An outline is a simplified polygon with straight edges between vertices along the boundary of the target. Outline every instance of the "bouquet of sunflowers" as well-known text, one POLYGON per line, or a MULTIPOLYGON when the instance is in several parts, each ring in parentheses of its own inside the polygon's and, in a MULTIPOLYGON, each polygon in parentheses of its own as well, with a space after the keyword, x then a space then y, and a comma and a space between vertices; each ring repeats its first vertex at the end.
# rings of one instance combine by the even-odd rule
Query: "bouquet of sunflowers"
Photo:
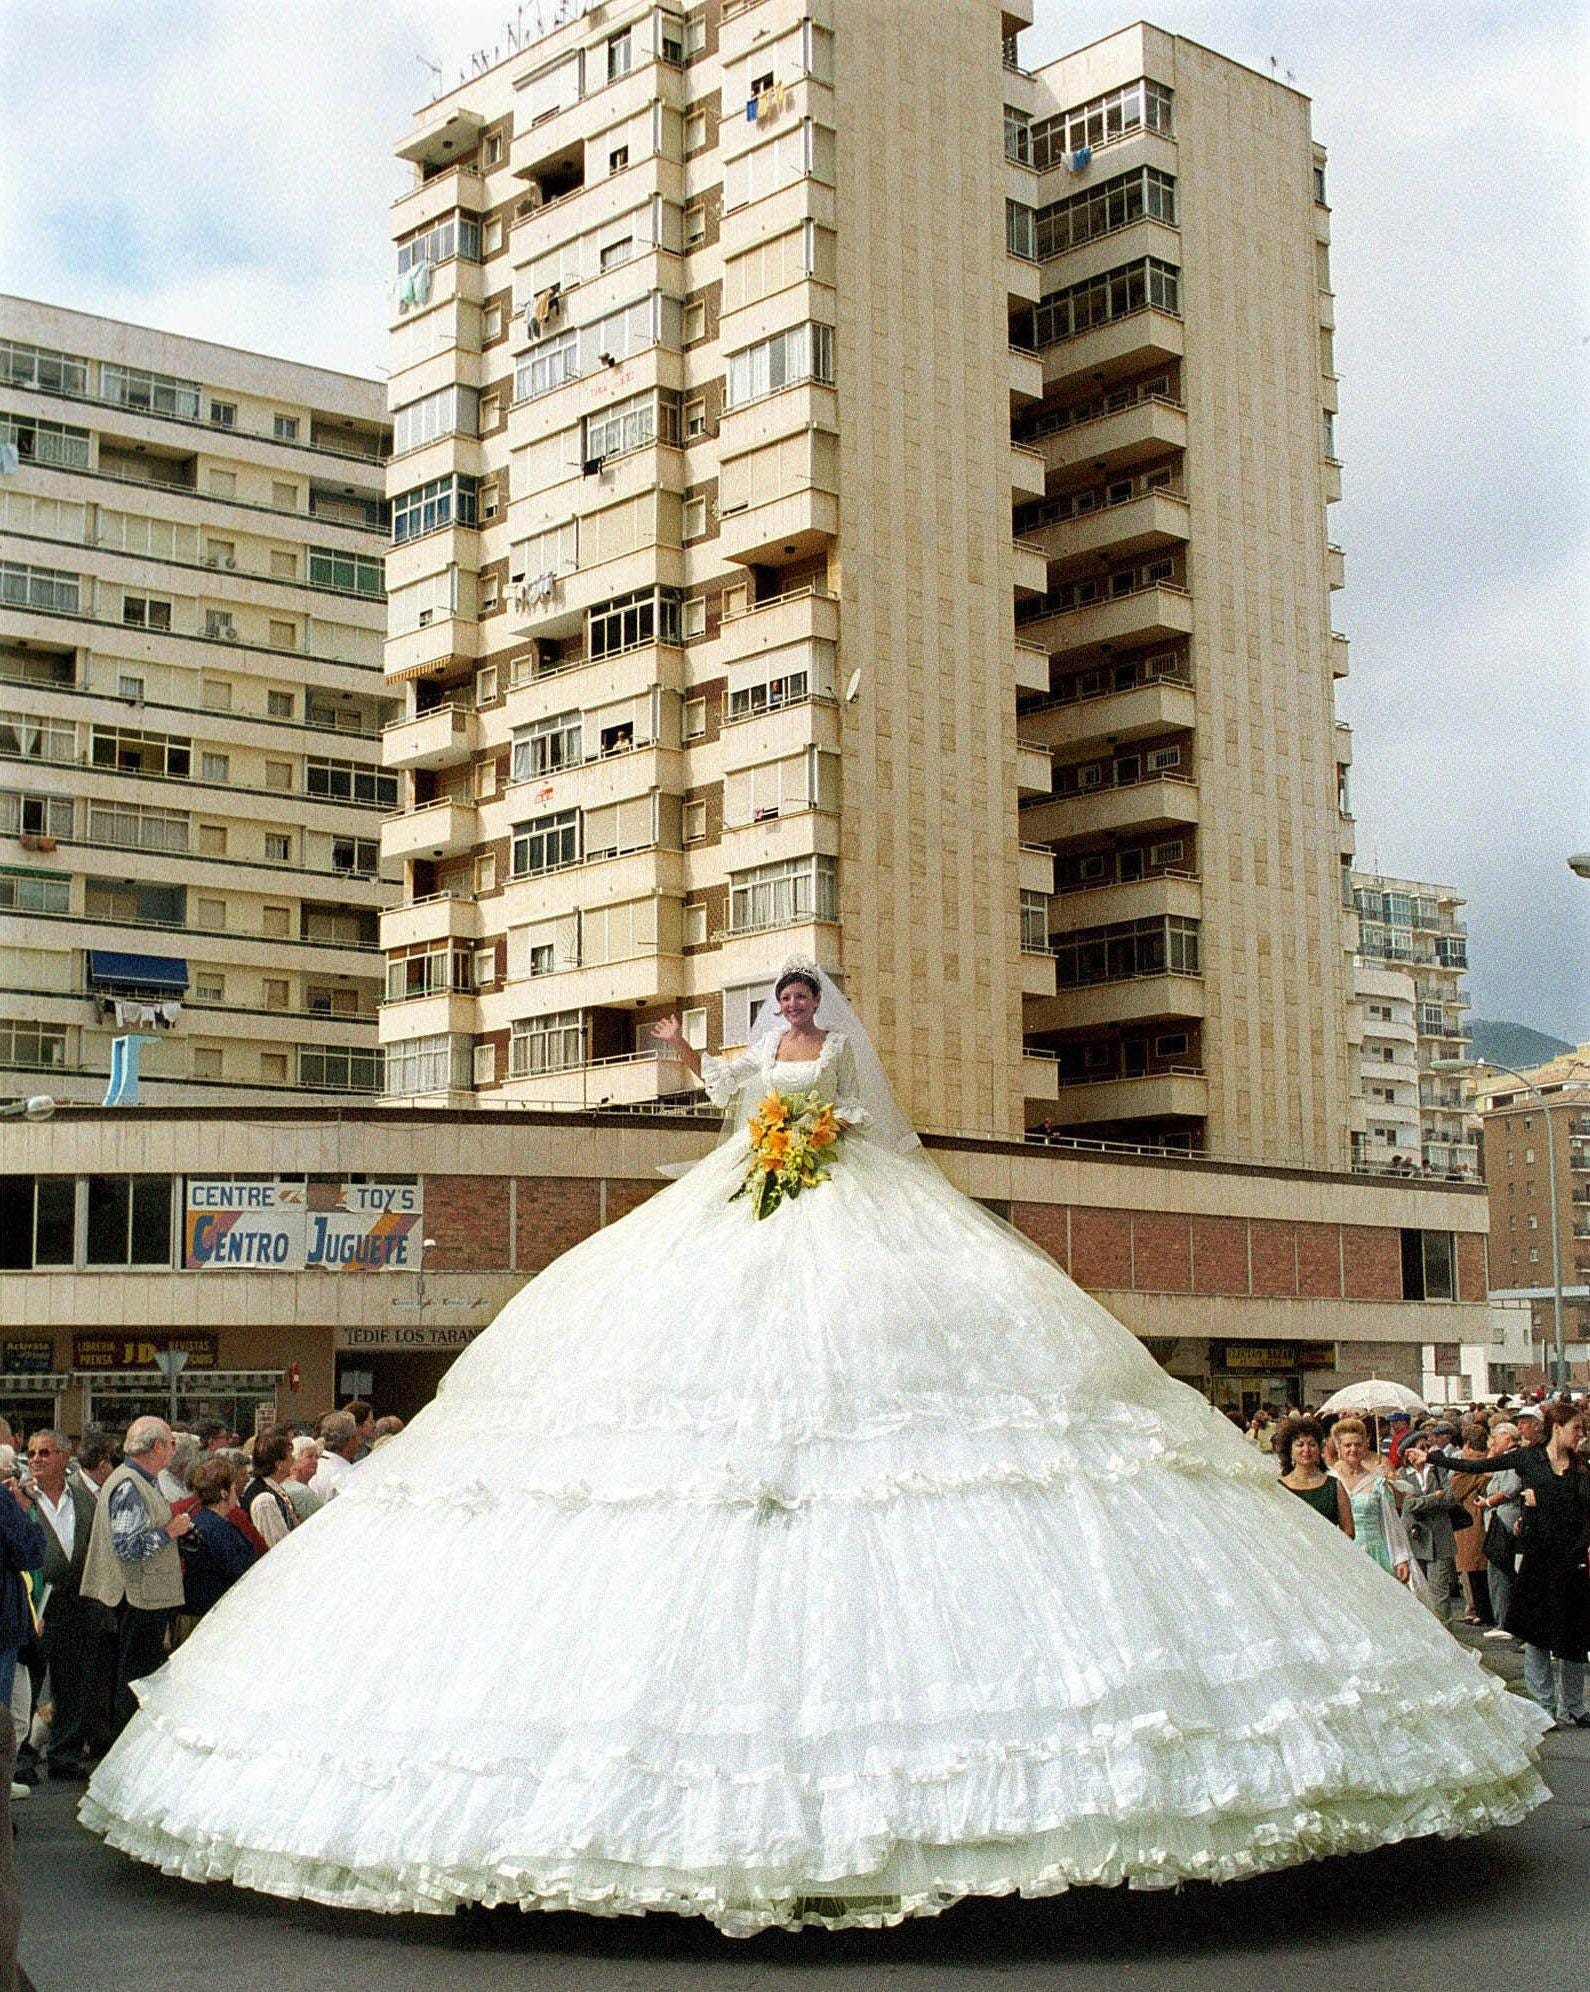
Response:
POLYGON ((833 1104, 814 1093, 774 1094, 769 1094, 749 1120, 751 1156, 745 1179, 731 1199, 750 1195, 755 1219, 765 1219, 784 1199, 830 1179, 829 1167, 845 1131, 836 1116, 833 1104))

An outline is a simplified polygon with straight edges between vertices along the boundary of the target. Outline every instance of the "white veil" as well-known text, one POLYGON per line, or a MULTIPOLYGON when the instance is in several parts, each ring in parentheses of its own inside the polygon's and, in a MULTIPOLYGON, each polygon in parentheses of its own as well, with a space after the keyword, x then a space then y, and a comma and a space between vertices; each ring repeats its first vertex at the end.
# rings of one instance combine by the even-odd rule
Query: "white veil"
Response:
MULTIPOLYGON (((812 958, 796 955, 786 959, 771 990, 758 1009, 747 1044, 747 1052, 754 1053, 769 1036, 780 1036, 789 1028, 777 1005, 776 980, 795 972, 815 978, 821 995, 813 1020, 819 1029, 839 1032, 846 1038, 854 1059, 862 1106, 869 1117, 865 1130, 867 1137, 900 1152, 920 1145, 918 1135, 896 1101, 881 1060, 861 1020, 832 977, 812 958)), ((744 1087, 728 1102, 723 1137, 727 1140, 745 1126, 757 1102, 751 1099, 752 1087, 744 1087)))

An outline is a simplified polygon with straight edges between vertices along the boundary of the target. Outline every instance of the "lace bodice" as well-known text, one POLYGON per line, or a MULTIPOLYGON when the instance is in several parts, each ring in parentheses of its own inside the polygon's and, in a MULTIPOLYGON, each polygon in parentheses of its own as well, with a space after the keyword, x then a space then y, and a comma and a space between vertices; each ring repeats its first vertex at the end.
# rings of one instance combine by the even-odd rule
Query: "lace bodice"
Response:
POLYGON ((777 1055, 783 1034, 769 1034, 756 1046, 730 1060, 706 1052, 702 1055, 702 1081, 713 1103, 726 1106, 737 1093, 748 1093, 753 1104, 772 1089, 781 1093, 814 1092, 833 1103, 839 1118, 855 1127, 865 1127, 871 1118, 862 1104, 854 1057, 844 1032, 830 1030, 816 1059, 807 1060, 780 1060, 777 1055))

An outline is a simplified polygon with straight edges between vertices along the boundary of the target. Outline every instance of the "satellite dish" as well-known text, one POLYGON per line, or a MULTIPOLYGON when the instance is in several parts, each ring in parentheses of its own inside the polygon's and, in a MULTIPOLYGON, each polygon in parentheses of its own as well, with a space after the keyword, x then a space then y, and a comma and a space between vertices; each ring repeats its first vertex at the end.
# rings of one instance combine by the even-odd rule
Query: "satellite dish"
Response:
POLYGON ((854 703, 859 696, 862 674, 858 669, 853 671, 847 683, 844 695, 845 703, 854 703))

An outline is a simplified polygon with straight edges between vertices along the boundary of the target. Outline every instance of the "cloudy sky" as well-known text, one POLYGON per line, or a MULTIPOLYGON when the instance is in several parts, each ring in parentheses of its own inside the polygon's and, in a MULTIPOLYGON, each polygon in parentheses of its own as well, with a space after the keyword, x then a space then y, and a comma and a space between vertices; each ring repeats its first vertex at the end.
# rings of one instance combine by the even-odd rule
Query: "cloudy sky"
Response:
MULTIPOLYGON (((1590 549, 1587 545, 1590 335, 1590 11, 1578 0, 1331 0, 1174 0, 1153 19, 1264 70, 1272 56, 1313 99, 1315 133, 1329 146, 1346 496, 1332 523, 1349 556, 1336 622, 1354 639, 1344 710, 1357 729, 1353 781, 1361 863, 1457 885, 1468 895, 1474 1010, 1590 1040, 1590 886, 1568 873, 1566 854, 1590 848, 1590 549)), ((381 369, 389 268, 384 209, 403 183, 390 151, 431 86, 421 57, 454 75, 473 49, 500 39, 510 0, 63 0, 0 0, 0 289, 364 373, 381 369)), ((1041 64, 1134 18, 1109 0, 1040 0, 1025 59, 1041 64)))

